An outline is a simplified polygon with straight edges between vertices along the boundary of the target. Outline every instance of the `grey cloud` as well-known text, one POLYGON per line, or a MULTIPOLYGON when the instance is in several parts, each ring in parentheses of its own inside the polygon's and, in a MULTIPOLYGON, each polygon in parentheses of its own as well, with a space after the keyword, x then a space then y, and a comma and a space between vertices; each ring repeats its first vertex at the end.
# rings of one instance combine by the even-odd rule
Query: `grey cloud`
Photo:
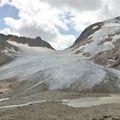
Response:
POLYGON ((119 0, 104 0, 103 3, 104 4, 103 7, 102 7, 100 12, 99 13, 99 19, 102 20, 110 19, 116 17, 120 16, 120 11, 119 10, 120 6, 119 2, 120 2, 119 0))
POLYGON ((71 9, 71 7, 75 9, 82 10, 80 11, 92 10, 90 11, 95 10, 96 10, 100 8, 102 5, 102 0, 42 0, 40 1, 46 2, 52 5, 52 6, 61 8, 64 7, 65 8, 66 7, 70 7, 71 9))
POLYGON ((21 36, 25 36, 34 38, 38 36, 39 36, 45 40, 49 42, 52 41, 54 41, 56 39, 57 35, 55 32, 56 31, 49 31, 51 30, 47 31, 42 27, 44 26, 39 26, 35 25, 37 26, 31 25, 29 26, 24 26, 26 27, 22 26, 21 27, 21 28, 17 30, 14 31, 17 31, 21 36))

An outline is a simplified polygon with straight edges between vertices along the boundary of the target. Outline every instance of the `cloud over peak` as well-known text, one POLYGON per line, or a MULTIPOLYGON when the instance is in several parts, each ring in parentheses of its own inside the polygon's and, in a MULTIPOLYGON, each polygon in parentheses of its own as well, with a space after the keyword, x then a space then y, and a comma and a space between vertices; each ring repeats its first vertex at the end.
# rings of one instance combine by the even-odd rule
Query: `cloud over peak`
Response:
POLYGON ((63 49, 73 44, 73 43, 78 36, 76 36, 75 32, 77 33, 81 33, 83 29, 89 25, 95 22, 112 17, 114 17, 118 16, 120 12, 118 10, 120 6, 118 3, 120 1, 116 0, 80 0, 78 1, 72 0, 25 0, 2 0, 1 5, 2 8, 6 3, 10 6, 14 6, 17 10, 18 8, 18 17, 17 19, 13 17, 7 17, 3 18, 4 21, 7 27, 1 30, 0 31, 7 34, 7 33, 16 34, 21 36, 34 37, 40 36, 45 40, 52 44, 52 46, 56 48, 57 49, 63 49), (66 32, 61 32, 61 31, 65 31, 66 32))

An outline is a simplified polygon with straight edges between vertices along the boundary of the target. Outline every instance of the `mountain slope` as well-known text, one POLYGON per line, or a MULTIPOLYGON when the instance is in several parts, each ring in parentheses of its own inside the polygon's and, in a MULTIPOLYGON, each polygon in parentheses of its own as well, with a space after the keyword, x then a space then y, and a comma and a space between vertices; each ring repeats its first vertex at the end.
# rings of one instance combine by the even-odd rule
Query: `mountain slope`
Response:
POLYGON ((120 53, 119 55, 120 47, 120 17, 117 17, 117 18, 109 20, 104 21, 99 23, 94 24, 87 28, 85 30, 81 35, 76 41, 72 47, 75 54, 80 54, 84 56, 90 57, 95 63, 106 66, 112 68, 120 69, 120 53))
POLYGON ((99 92, 120 92, 120 77, 119 64, 112 68, 107 64, 107 60, 115 55, 118 55, 118 57, 115 56, 115 60, 119 63, 119 49, 120 41, 119 43, 120 34, 119 36, 120 30, 120 21, 119 17, 114 19, 113 19, 94 24, 86 29, 76 41, 72 47, 68 49, 61 51, 57 51, 53 50, 51 46, 44 42, 39 44, 38 42, 40 38, 37 38, 34 40, 29 41, 26 37, 26 39, 16 37, 12 37, 11 40, 8 35, 7 41, 4 48, 10 46, 7 54, 5 49, 1 48, 2 52, 12 58, 16 58, 7 64, 0 66, 0 80, 6 80, 13 79, 17 81, 22 82, 22 86, 18 86, 15 91, 16 93, 21 92, 25 94, 29 93, 39 92, 43 90, 52 90, 56 89, 65 90, 73 90, 90 92, 90 91, 94 92, 98 91, 99 92), (103 57, 108 55, 109 53, 108 57, 103 57), (10 55, 10 51, 12 51, 11 53, 10 55), (119 69, 117 70, 113 68, 119 69))
POLYGON ((83 53, 81 54, 89 53, 90 56, 93 56, 98 53, 103 51, 111 49, 115 47, 115 43, 120 36, 119 37, 120 33, 120 22, 119 18, 114 18, 116 19, 107 20, 100 23, 97 23, 92 25, 86 29, 76 41, 73 46, 73 47, 75 50, 79 50, 79 52, 83 53))
POLYGON ((39 37, 35 38, 36 39, 21 37, 19 37, 11 35, 6 35, 8 36, 1 34, 0 35, 0 66, 4 64, 9 62, 10 61, 14 58, 15 58, 17 52, 19 52, 19 48, 18 47, 8 43, 10 42, 8 41, 12 41, 16 42, 20 44, 22 43, 23 44, 27 44, 32 47, 35 46, 42 47, 46 47, 52 49, 53 49, 50 44, 44 41, 39 37))

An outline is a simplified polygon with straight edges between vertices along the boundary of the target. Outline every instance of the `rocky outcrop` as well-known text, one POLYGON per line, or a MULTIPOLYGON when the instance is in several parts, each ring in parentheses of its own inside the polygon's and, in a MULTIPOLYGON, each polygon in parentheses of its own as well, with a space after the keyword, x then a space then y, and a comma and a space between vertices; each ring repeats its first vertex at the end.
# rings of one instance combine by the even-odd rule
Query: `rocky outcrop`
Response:
POLYGON ((116 47, 111 50, 104 51, 99 53, 92 58, 92 59, 94 62, 94 63, 98 64, 112 68, 115 68, 120 70, 120 46, 116 47))
POLYGON ((13 41, 18 43, 27 44, 30 46, 31 46, 46 47, 52 49, 54 49, 50 44, 43 40, 39 37, 35 38, 36 39, 31 38, 21 37, 10 35, 6 35, 0 34, 0 49, 4 49, 6 47, 7 41, 8 40, 13 41))

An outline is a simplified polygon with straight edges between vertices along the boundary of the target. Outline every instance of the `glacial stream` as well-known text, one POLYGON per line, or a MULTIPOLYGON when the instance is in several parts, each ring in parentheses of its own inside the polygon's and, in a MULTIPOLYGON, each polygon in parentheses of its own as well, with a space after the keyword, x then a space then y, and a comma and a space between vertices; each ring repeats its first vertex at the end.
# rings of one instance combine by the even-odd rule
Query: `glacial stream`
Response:
POLYGON ((119 105, 120 101, 120 95, 110 95, 112 96, 102 97, 83 97, 78 99, 68 100, 63 100, 63 104, 68 105, 66 106, 77 107, 89 107, 101 105, 106 104, 113 104, 118 103, 119 105))

